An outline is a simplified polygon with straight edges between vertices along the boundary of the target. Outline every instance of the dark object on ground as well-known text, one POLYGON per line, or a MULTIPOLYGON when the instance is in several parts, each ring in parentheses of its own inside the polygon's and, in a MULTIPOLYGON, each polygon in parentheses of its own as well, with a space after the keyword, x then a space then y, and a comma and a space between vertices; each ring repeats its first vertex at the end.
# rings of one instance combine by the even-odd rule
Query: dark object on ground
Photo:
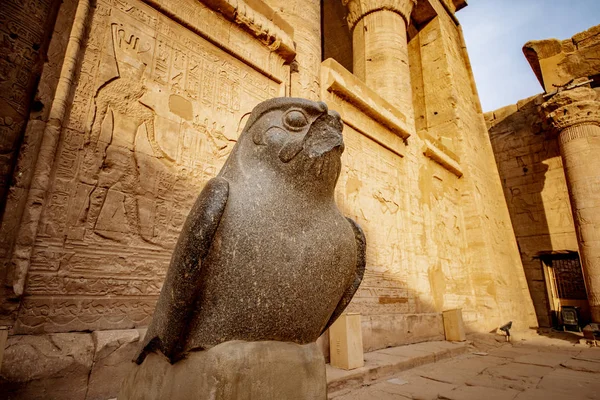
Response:
POLYGON ((500 327, 499 330, 505 332, 506 336, 506 341, 509 342, 510 340, 510 330, 512 327, 512 321, 509 321, 508 323, 500 327))
POLYGON ((563 331, 571 330, 575 330, 581 332, 580 320, 579 315, 579 307, 573 306, 561 306, 561 318, 563 325, 563 331))

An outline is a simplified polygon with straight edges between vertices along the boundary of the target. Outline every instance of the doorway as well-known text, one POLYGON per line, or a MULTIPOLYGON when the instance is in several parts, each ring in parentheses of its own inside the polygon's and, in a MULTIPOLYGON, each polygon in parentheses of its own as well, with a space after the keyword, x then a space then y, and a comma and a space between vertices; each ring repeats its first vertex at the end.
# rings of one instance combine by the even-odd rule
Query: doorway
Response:
POLYGON ((549 308, 553 326, 558 328, 563 326, 564 322, 561 316, 561 309, 564 307, 575 307, 578 313, 579 321, 580 326, 590 321, 590 312, 586 289, 579 256, 577 252, 568 251, 557 253, 540 255, 544 274, 547 292, 549 308))

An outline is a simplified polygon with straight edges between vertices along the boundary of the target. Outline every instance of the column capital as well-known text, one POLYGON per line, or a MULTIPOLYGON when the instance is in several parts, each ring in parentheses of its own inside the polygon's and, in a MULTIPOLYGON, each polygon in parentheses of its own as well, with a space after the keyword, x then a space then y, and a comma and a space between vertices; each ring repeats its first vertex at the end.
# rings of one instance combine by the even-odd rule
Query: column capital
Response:
POLYGON ((373 12, 381 10, 388 10, 397 13, 403 17, 407 26, 410 24, 410 15, 417 1, 418 0, 341 0, 343 5, 347 7, 348 13, 347 19, 350 30, 353 30, 357 23, 366 15, 373 12))
POLYGON ((543 118, 559 133, 569 127, 580 125, 596 125, 600 126, 600 99, 596 91, 588 87, 577 87, 575 88, 561 91, 552 96, 549 100, 542 104, 541 109, 543 118))

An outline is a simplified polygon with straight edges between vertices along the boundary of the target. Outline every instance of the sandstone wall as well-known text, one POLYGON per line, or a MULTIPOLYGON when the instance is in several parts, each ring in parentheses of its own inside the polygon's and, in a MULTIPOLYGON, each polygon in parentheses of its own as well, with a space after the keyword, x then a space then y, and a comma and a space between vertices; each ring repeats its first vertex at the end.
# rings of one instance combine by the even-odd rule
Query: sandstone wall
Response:
POLYGON ((517 239, 526 276, 540 326, 552 326, 542 263, 538 256, 544 252, 561 251, 578 251, 577 242, 563 167, 556 138, 548 134, 549 127, 542 122, 539 109, 544 99, 539 95, 486 114, 485 116, 498 167, 503 184, 506 199, 517 239))
POLYGON ((75 24, 85 24, 79 50, 70 55, 77 66, 70 86, 64 87, 66 108, 61 121, 50 120, 42 130, 55 136, 55 143, 42 143, 37 161, 26 159, 21 163, 33 162, 33 178, 16 236, 16 245, 9 261, 15 293, 23 290, 19 313, 13 328, 16 334, 130 328, 148 323, 181 225, 191 205, 205 182, 217 173, 234 143, 241 128, 243 116, 262 100, 285 94, 289 73, 281 55, 272 51, 221 15, 193 0, 177 3, 176 21, 158 10, 175 6, 168 2, 150 5, 134 1, 100 2, 82 11, 85 1, 79 2, 75 24), (210 41, 218 38, 221 44, 217 47, 210 41))
MULTIPOLYGON (((23 188, 26 184, 26 171, 16 169, 17 158, 27 157, 23 149, 31 148, 29 155, 37 153, 36 144, 27 139, 36 128, 37 120, 48 113, 44 103, 52 93, 53 87, 56 83, 52 76, 57 64, 61 63, 62 58, 59 40, 55 40, 52 46, 49 45, 52 29, 54 25, 59 2, 51 0, 24 3, 10 0, 3 2, 0 20, 0 33, 2 40, 0 44, 0 216, 4 215, 0 224, 0 260, 7 260, 14 243, 13 233, 20 221, 19 210, 14 209, 14 201, 27 193, 23 188), (38 94, 34 97, 36 85, 40 86, 38 94), (46 57, 53 59, 44 63, 46 57), (26 129, 30 134, 25 135, 26 129)), ((17 305, 2 300, 10 297, 10 292, 3 284, 0 288, 0 325, 4 322, 6 316, 11 316, 7 320, 12 319, 17 305)), ((58 22, 66 22, 67 30, 70 26, 68 12, 65 6, 65 12, 59 17, 58 22)), ((8 272, 6 268, 0 267, 0 281, 4 282, 8 272)), ((62 29, 57 25, 57 31, 62 29)))
MULTIPOLYGON (((27 121, 32 99, 31 95, 39 79, 50 36, 46 33, 51 32, 59 2, 54 0, 44 0, 33 2, 23 2, 8 0, 2 3, 2 14, 0 18, 0 33, 2 40, 0 47, 0 113, 1 117, 0 122, 0 214, 4 208, 7 191, 17 155, 21 144, 22 136, 27 121)), ((41 105, 36 104, 35 109, 40 111, 41 105)))
POLYGON ((400 345, 412 332, 421 330, 426 315, 435 315, 445 309, 461 307, 468 329, 486 331, 512 320, 517 330, 536 326, 535 316, 495 163, 460 30, 456 20, 439 2, 419 2, 409 34, 409 53, 416 129, 411 128, 406 110, 396 109, 333 61, 325 61, 322 67, 321 97, 341 112, 344 122, 347 151, 344 157, 345 165, 339 184, 338 203, 364 227, 370 245, 365 279, 349 309, 362 314, 366 350, 378 345, 400 345))
POLYGON ((396 109, 333 59, 320 64, 321 46, 318 23, 291 29, 308 17, 318 15, 318 2, 248 0, 236 9, 229 1, 165 0, 64 0, 61 8, 37 94, 45 104, 43 113, 30 118, 17 164, 14 195, 8 198, 0 232, 8 245, 3 255, 4 272, 3 324, 13 326, 2 371, 3 383, 16 397, 42 393, 45 398, 62 398, 59 388, 71 373, 90 388, 72 393, 73 398, 95 398, 93 385, 119 378, 102 373, 105 364, 125 368, 142 329, 149 322, 181 224, 204 183, 217 173, 236 140, 248 112, 260 101, 274 96, 297 95, 320 98, 343 115, 346 150, 336 197, 341 209, 364 227, 368 243, 367 273, 348 311, 362 313, 365 351, 444 337, 440 311, 460 307, 469 330, 489 331, 512 319, 518 330, 535 325, 534 314, 459 26, 452 12, 462 1, 421 1, 408 32, 408 49, 413 100, 411 109, 396 109), (105 350, 108 341, 113 360, 102 361, 105 350), (34 360, 35 369, 20 368, 25 360, 34 360))
MULTIPOLYGON (((575 79, 582 78, 598 91, 600 68, 598 57, 600 53, 600 26, 596 26, 565 40, 550 39, 529 42, 524 46, 523 51, 542 86, 548 94, 535 96, 486 114, 485 117, 504 191, 518 243, 524 268, 539 324, 543 326, 551 326, 552 322, 546 284, 540 255, 553 252, 579 251, 566 180, 556 132, 542 118, 541 106, 558 90, 569 89, 568 85, 575 79)), ((586 313, 586 304, 576 304, 583 307, 582 313, 586 313)))
MULTIPOLYGON (((418 41, 413 45, 420 48, 421 75, 413 74, 413 86, 423 85, 421 89, 415 89, 415 111, 417 128, 428 149, 425 153, 462 177, 451 187, 455 190, 463 224, 451 234, 447 233, 444 240, 450 241, 460 234, 463 248, 461 265, 455 268, 445 267, 441 274, 436 272, 437 282, 446 282, 444 308, 459 306, 464 308, 466 324, 472 329, 489 330, 489 326, 513 321, 518 329, 525 329, 536 325, 535 318, 505 202, 502 196, 502 189, 482 114, 461 30, 452 14, 444 13, 439 3, 431 2, 438 16, 424 27, 417 36, 418 41)), ((435 219, 449 226, 448 214, 441 214, 435 219)), ((420 178, 425 182, 433 182, 440 178, 434 174, 420 178)), ((457 247, 448 241, 446 247, 452 251, 457 247)), ((439 199, 439 194, 432 192, 432 198, 439 199)), ((417 65, 411 60, 412 73, 417 65)))

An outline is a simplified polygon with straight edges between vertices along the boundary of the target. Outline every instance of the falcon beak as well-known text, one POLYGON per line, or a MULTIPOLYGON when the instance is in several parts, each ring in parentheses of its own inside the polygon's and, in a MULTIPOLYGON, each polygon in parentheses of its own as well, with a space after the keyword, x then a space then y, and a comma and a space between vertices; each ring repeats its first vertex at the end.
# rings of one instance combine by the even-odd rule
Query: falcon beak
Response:
POLYGON ((344 143, 342 133, 343 126, 340 115, 334 111, 330 111, 326 114, 321 115, 318 119, 314 121, 304 139, 304 149, 306 149, 309 158, 318 158, 335 149, 339 149, 339 156, 344 150, 344 143))

